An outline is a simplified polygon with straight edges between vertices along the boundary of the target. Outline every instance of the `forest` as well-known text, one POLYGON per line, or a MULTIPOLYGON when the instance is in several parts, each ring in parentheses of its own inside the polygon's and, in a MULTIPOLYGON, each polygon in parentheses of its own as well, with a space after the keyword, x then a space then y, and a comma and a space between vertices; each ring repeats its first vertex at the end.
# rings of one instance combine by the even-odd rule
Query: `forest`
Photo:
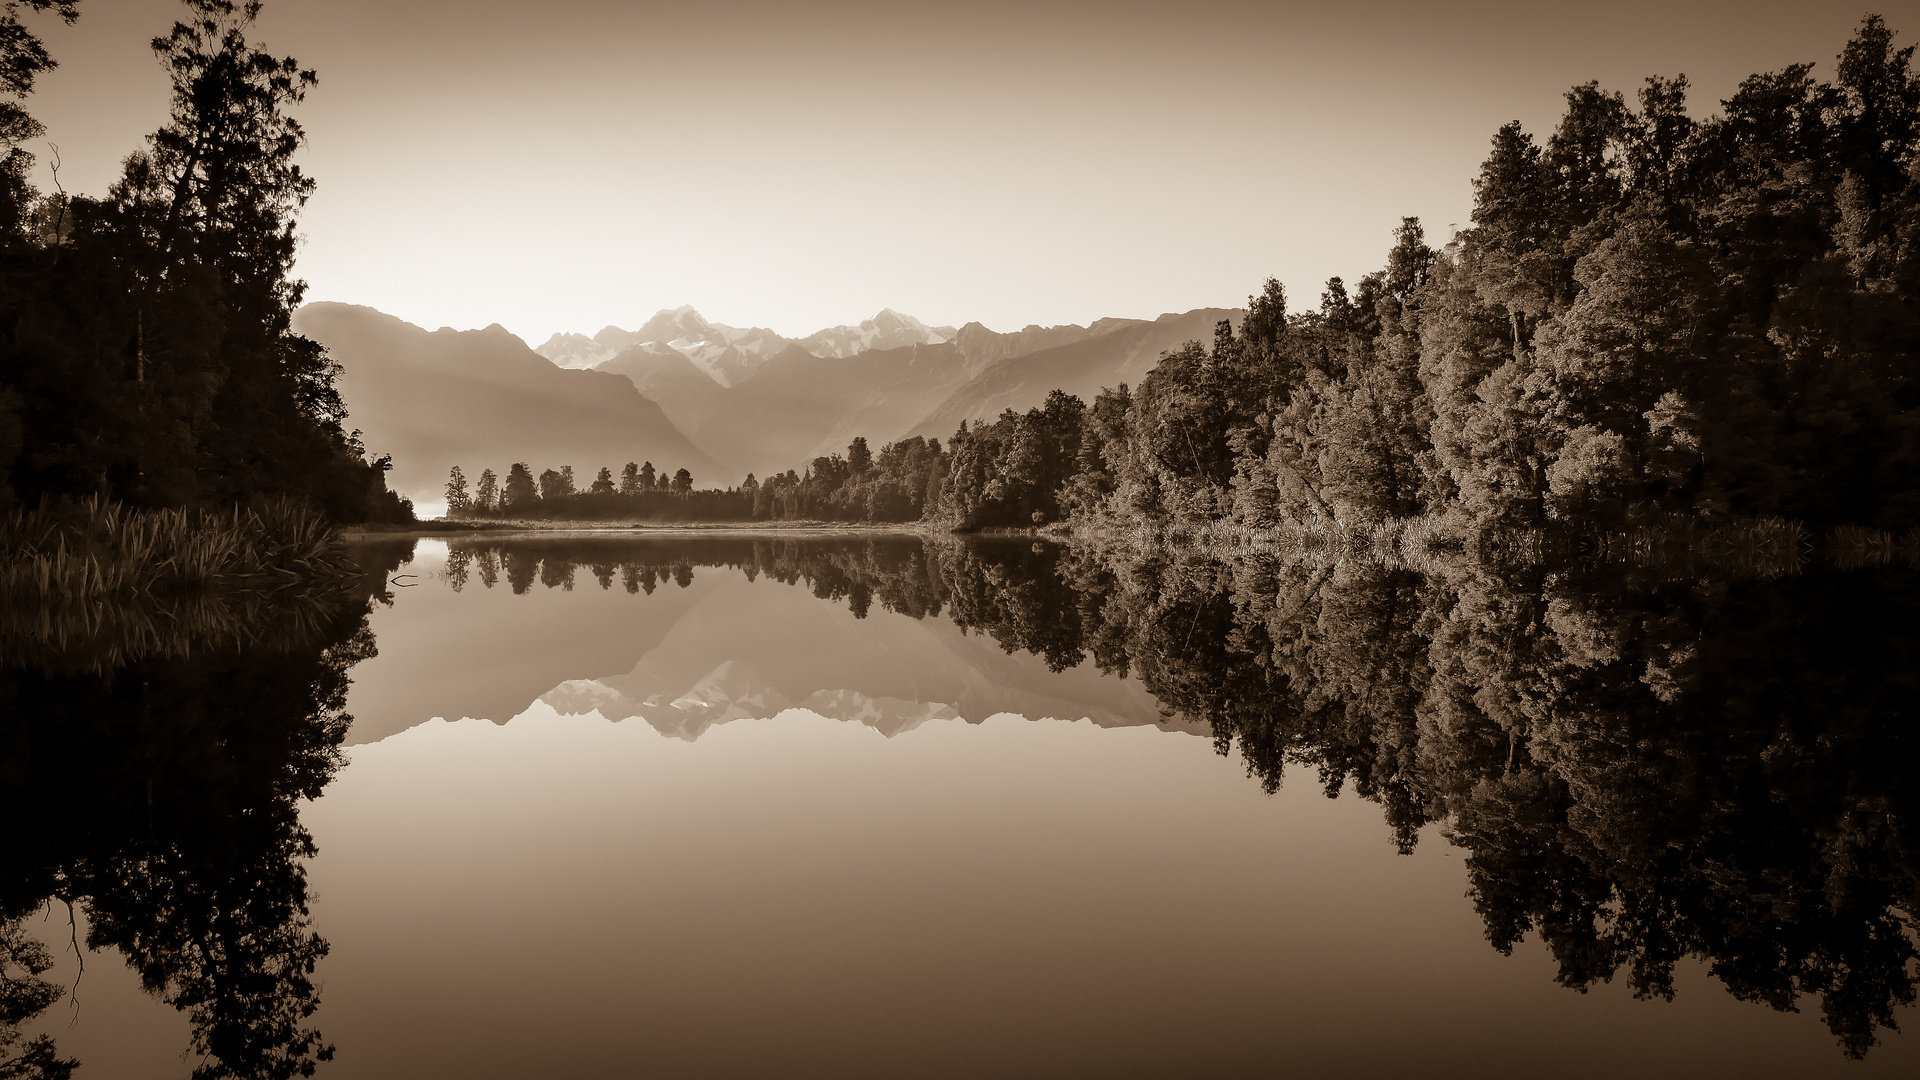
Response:
POLYGON ((870 455, 865 443, 756 484, 753 517, 916 522, 952 529, 1046 526, 1365 530, 1388 522, 1427 517, 1452 530, 1616 526, 1678 514, 1713 520, 1788 518, 1827 529, 1844 523, 1897 532, 1920 527, 1920 387, 1913 358, 1920 339, 1920 81, 1884 19, 1867 16, 1823 82, 1810 62, 1747 78, 1711 117, 1690 115, 1686 77, 1649 77, 1632 100, 1590 82, 1567 91, 1563 118, 1543 142, 1514 122, 1496 132, 1477 178, 1471 224, 1436 249, 1415 218, 1400 222, 1382 268, 1353 282, 1329 279, 1316 306, 1294 310, 1282 285, 1269 279, 1241 322, 1167 355, 1137 386, 1108 388, 1089 403, 1057 392, 1041 407, 963 426, 945 445, 914 439, 870 455))
POLYGON ((285 497, 301 500, 333 522, 412 521, 412 507, 385 487, 386 459, 367 460, 335 386, 339 368, 317 344, 288 329, 306 286, 292 276, 298 213, 316 184, 293 160, 307 136, 290 111, 317 84, 316 72, 253 46, 247 36, 262 7, 258 0, 184 0, 184 17, 152 42, 171 87, 166 123, 125 158, 120 178, 101 196, 38 191, 29 180, 44 127, 26 108, 34 83, 57 63, 31 22, 71 23, 81 16, 81 0, 8 0, 0 10, 0 377, 0 510, 102 497, 135 508, 211 508, 285 497))
POLYGON ((1664 514, 1797 520, 1904 530, 1920 526, 1920 387, 1916 377, 1920 283, 1920 82, 1884 20, 1869 15, 1839 55, 1831 83, 1814 78, 1812 63, 1747 78, 1713 117, 1689 115, 1686 78, 1649 78, 1631 101, 1591 83, 1570 89, 1563 118, 1543 143, 1514 123, 1497 131, 1475 184, 1472 225, 1435 250, 1416 219, 1402 221, 1382 268, 1353 284, 1330 279, 1315 308, 1294 311, 1277 281, 1252 298, 1243 323, 1170 354, 1138 384, 963 430, 949 443, 950 467, 933 515, 959 528, 1059 520, 1174 526, 1227 521, 1249 529, 1335 525, 1349 529, 1423 515, 1478 529, 1531 528, 1558 522, 1623 523, 1664 514))
POLYGON ((902 523, 920 520, 929 499, 937 500, 946 459, 937 441, 917 437, 889 444, 875 457, 862 437, 854 438, 846 455, 816 456, 803 475, 792 470, 760 480, 750 473, 739 487, 696 490, 691 474, 683 467, 670 476, 648 463, 627 462, 618 478, 604 465, 584 491, 577 487, 572 466, 543 470, 536 479, 527 463, 512 464, 504 481, 490 468, 471 484, 460 465, 452 467, 445 489, 449 517, 488 520, 663 521, 829 521, 902 523))
POLYGON ((511 465, 504 480, 489 467, 471 484, 460 465, 453 466, 444 490, 449 518, 488 521, 535 520, 588 521, 742 521, 751 513, 752 492, 742 489, 695 489, 692 474, 683 467, 670 475, 648 463, 628 462, 616 480, 610 467, 602 467, 584 490, 578 487, 571 464, 544 470, 536 477, 526 462, 511 465))
MULTIPOLYGON (((1327 282, 1316 306, 1294 310, 1282 285, 1268 280, 1240 324, 1166 355, 1141 382, 964 425, 946 442, 916 437, 870 450, 865 439, 788 472, 713 491, 610 472, 574 490, 569 467, 448 492, 451 515, 570 519, 914 522, 952 530, 1037 526, 1360 530, 1421 517, 1457 530, 1630 523, 1667 515, 1861 525, 1896 532, 1920 527, 1920 390, 1912 373, 1920 263, 1920 81, 1884 19, 1867 16, 1823 81, 1811 62, 1748 78, 1709 117, 1690 114, 1686 78, 1650 77, 1631 99, 1590 82, 1568 91, 1561 121, 1543 140, 1511 123, 1496 132, 1477 178, 1470 226, 1435 248, 1416 219, 1402 220, 1380 271, 1327 282)), ((0 309, 0 508, 100 496, 145 508, 218 506, 272 497, 302 498, 334 521, 407 521, 411 513, 349 430, 331 359, 287 327, 304 285, 291 277, 297 213, 315 185, 293 160, 306 135, 289 112, 317 82, 315 73, 248 43, 258 1, 186 0, 187 17, 153 43, 173 85, 169 115, 103 197, 39 192, 27 181, 42 128, 25 108, 35 81, 55 60, 23 18, 72 21, 78 0, 17 0, 6 5, 0 132, 0 309)))

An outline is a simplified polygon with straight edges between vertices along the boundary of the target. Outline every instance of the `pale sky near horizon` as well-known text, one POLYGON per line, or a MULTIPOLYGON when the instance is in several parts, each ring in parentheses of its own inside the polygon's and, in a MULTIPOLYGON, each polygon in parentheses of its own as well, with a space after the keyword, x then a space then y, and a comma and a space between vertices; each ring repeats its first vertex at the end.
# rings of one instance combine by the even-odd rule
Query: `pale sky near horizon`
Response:
MULTIPOLYGON (((1690 76, 1696 117, 1712 113, 1745 75, 1811 60, 1822 77, 1866 10, 1884 14, 1904 45, 1920 39, 1920 0, 1878 4, 1738 3, 1181 3, 620 3, 609 0, 269 0, 254 38, 319 70, 320 84, 297 113, 311 136, 301 160, 320 184, 301 221, 308 298, 370 305, 426 327, 501 324, 536 345, 554 332, 637 326, 659 308, 692 304, 711 320, 800 336, 892 307, 935 325, 979 320, 995 330, 1238 304, 1270 274, 1286 283, 1297 307, 1314 303, 1327 276, 1355 278, 1378 267, 1401 215, 1421 216, 1436 243, 1468 222, 1472 178, 1498 125, 1515 118, 1544 138, 1569 86, 1592 79, 1630 94, 1650 74, 1690 76)), ((173 0, 82 0, 79 24, 32 19, 60 64, 28 104, 60 148, 66 190, 99 194, 165 112, 165 79, 146 47, 183 9, 173 0)))

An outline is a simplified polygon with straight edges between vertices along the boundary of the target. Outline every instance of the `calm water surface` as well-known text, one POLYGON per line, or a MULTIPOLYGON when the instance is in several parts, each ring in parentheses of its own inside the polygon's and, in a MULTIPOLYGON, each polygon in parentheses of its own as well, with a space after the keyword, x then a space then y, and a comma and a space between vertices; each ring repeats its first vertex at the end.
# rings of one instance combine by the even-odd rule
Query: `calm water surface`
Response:
MULTIPOLYGON (((261 1075, 312 1027, 336 1050, 318 1074, 346 1077, 929 1075, 1920 1076, 1912 1005, 1910 786, 1905 637, 1886 643, 1912 589, 1895 571, 1746 580, 1627 580, 1602 603, 1542 571, 1526 587, 1542 613, 1520 637, 1555 651, 1507 655, 1472 716, 1536 709, 1534 734, 1518 741, 1435 704, 1450 663, 1488 650, 1445 645, 1498 624, 1518 596, 1460 585, 1472 572, 1082 563, 1025 543, 545 539, 370 545, 361 554, 385 581, 358 646, 332 645, 347 680, 343 766, 298 766, 297 738, 257 751, 280 779, 249 796, 246 764, 172 763, 154 796, 150 750, 60 781, 99 793, 84 828, 30 822, 9 895, 108 895, 36 909, 24 926, 57 954, 47 980, 74 989, 32 1023, 90 1078, 186 1076, 225 1046, 236 1075, 261 1075), (1764 652, 1825 638, 1875 668, 1826 668, 1838 721, 1767 681, 1809 677, 1764 652), (1729 626, 1770 675, 1725 676, 1709 637, 1729 626), (1788 716, 1758 750, 1685 709, 1709 717, 1788 716), (198 987, 185 1013, 141 989, 140 965, 157 986, 198 987), (1583 814, 1630 838, 1602 859, 1583 814), (1880 1042, 1850 1061, 1839 1037, 1864 1025, 1880 1042), (1254 670, 1291 688, 1262 697, 1246 690, 1254 670), (69 938, 85 939, 104 925, 80 975, 69 938), (1489 942, 1527 912, 1509 956, 1489 942)), ((15 704, 44 711, 89 694, 97 741, 62 744, 36 726, 33 765, 143 743, 101 725, 276 716, 326 696, 266 685, 290 659, 242 654, 170 691, 149 677, 22 676, 15 704)))

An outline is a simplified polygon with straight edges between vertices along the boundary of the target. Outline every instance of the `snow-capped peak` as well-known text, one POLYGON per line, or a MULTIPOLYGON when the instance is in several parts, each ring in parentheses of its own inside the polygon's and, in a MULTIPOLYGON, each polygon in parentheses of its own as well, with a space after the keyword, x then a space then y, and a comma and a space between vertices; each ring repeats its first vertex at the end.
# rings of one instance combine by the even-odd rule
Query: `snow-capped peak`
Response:
POLYGON ((561 367, 581 368, 598 366, 632 347, 657 343, 674 349, 723 386, 738 385, 791 342, 764 328, 737 328, 709 322, 691 305, 660 309, 636 330, 628 331, 611 324, 589 339, 576 333, 557 333, 536 351, 561 367))
POLYGON ((897 312, 890 308, 883 308, 876 316, 855 326, 842 325, 817 332, 799 343, 807 351, 821 357, 838 357, 851 356, 863 351, 892 349, 915 345, 935 345, 951 340, 956 331, 950 327, 931 328, 916 318, 897 312))

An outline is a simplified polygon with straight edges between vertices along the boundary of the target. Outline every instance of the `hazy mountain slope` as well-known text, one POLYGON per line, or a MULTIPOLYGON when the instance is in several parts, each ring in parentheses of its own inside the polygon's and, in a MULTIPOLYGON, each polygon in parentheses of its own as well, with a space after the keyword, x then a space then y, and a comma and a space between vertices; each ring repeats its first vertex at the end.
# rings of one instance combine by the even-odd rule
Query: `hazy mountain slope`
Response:
POLYGON ((652 342, 666 345, 678 351, 723 386, 733 386, 750 377, 772 357, 782 352, 792 343, 773 331, 763 328, 739 328, 709 322, 690 306, 658 311, 643 327, 621 337, 617 328, 608 327, 595 340, 620 351, 637 344, 652 342))
MULTIPOLYGON (((850 357, 805 358, 786 353, 753 378, 730 392, 722 409, 700 425, 694 441, 714 455, 765 476, 765 468, 799 468, 814 456, 843 452, 855 436, 866 437, 873 449, 910 434, 929 434, 945 439, 952 431, 910 431, 969 381, 1002 363, 1015 362, 1029 350, 1063 342, 1084 342, 1095 329, 1073 325, 1048 328, 1033 326, 1012 334, 997 334, 973 322, 943 343, 862 352, 850 357), (742 442, 751 446, 741 457, 729 457, 742 442)), ((1105 338, 1133 324, 1125 320, 1103 320, 1094 326, 1111 328, 1105 338)))
POLYGON ((617 469, 628 460, 649 460, 670 470, 684 466, 706 485, 737 479, 694 446, 629 379, 608 372, 561 369, 497 325, 480 331, 428 331, 370 308, 318 302, 302 308, 293 319, 294 329, 322 343, 344 369, 338 385, 349 409, 349 425, 359 428, 370 452, 393 454, 392 487, 414 497, 437 498, 450 466, 460 464, 471 479, 488 466, 502 474, 513 461, 527 461, 537 470, 569 463, 587 480, 603 464, 617 469))
POLYGON ((1237 323, 1245 313, 1240 309, 1208 309, 1163 315, 1153 322, 1102 320, 1089 329, 1113 327, 1071 343, 993 362, 960 386, 901 434, 949 438, 961 422, 996 416, 1008 407, 1020 412, 1041 404, 1052 390, 1061 389, 1090 403, 1101 387, 1134 384, 1157 363, 1162 354, 1193 340, 1211 342, 1216 322, 1227 317, 1237 323))
POLYGON ((721 407, 706 418, 697 429, 697 443, 737 467, 763 476, 771 472, 802 468, 814 454, 842 450, 854 434, 865 435, 876 449, 888 438, 904 430, 964 380, 964 367, 955 347, 948 343, 860 353, 849 357, 816 357, 795 346, 770 361, 758 374, 727 392, 721 407))
POLYGON ((576 333, 556 333, 534 351, 561 368, 585 368, 592 367, 612 357, 614 350, 610 350, 595 339, 576 333))
POLYGON ((813 456, 843 451, 854 436, 866 436, 876 449, 914 424, 974 375, 1002 359, 1039 347, 1080 339, 1092 331, 1083 326, 1029 327, 1013 334, 996 334, 974 322, 958 331, 952 342, 820 357, 792 344, 740 385, 723 388, 675 349, 655 343, 632 347, 597 369, 626 375, 646 396, 658 402, 675 425, 706 453, 737 472, 762 474, 803 467, 813 456))
POLYGON ((598 365, 597 370, 623 376, 633 383, 643 395, 659 404, 672 423, 696 445, 727 467, 735 464, 730 456, 714 452, 705 446, 699 433, 706 420, 725 405, 731 392, 679 351, 655 341, 626 348, 614 358, 598 365))
MULTIPOLYGON (((1003 335, 971 322, 942 342, 819 357, 793 342, 738 385, 722 388, 680 349, 656 343, 630 348, 597 369, 624 375, 662 408, 695 445, 738 475, 800 469, 814 456, 842 452, 854 436, 865 436, 874 449, 911 433, 949 438, 961 419, 994 414, 1006 407, 1029 408, 1058 385, 1089 400, 1100 386, 1136 380, 1166 351, 1194 338, 1210 340, 1214 322, 1231 313, 1223 309, 1207 309, 1154 320, 1101 319, 1090 326, 1029 327, 1003 335)), ((648 327, 653 334, 689 330, 687 309, 648 327)))

